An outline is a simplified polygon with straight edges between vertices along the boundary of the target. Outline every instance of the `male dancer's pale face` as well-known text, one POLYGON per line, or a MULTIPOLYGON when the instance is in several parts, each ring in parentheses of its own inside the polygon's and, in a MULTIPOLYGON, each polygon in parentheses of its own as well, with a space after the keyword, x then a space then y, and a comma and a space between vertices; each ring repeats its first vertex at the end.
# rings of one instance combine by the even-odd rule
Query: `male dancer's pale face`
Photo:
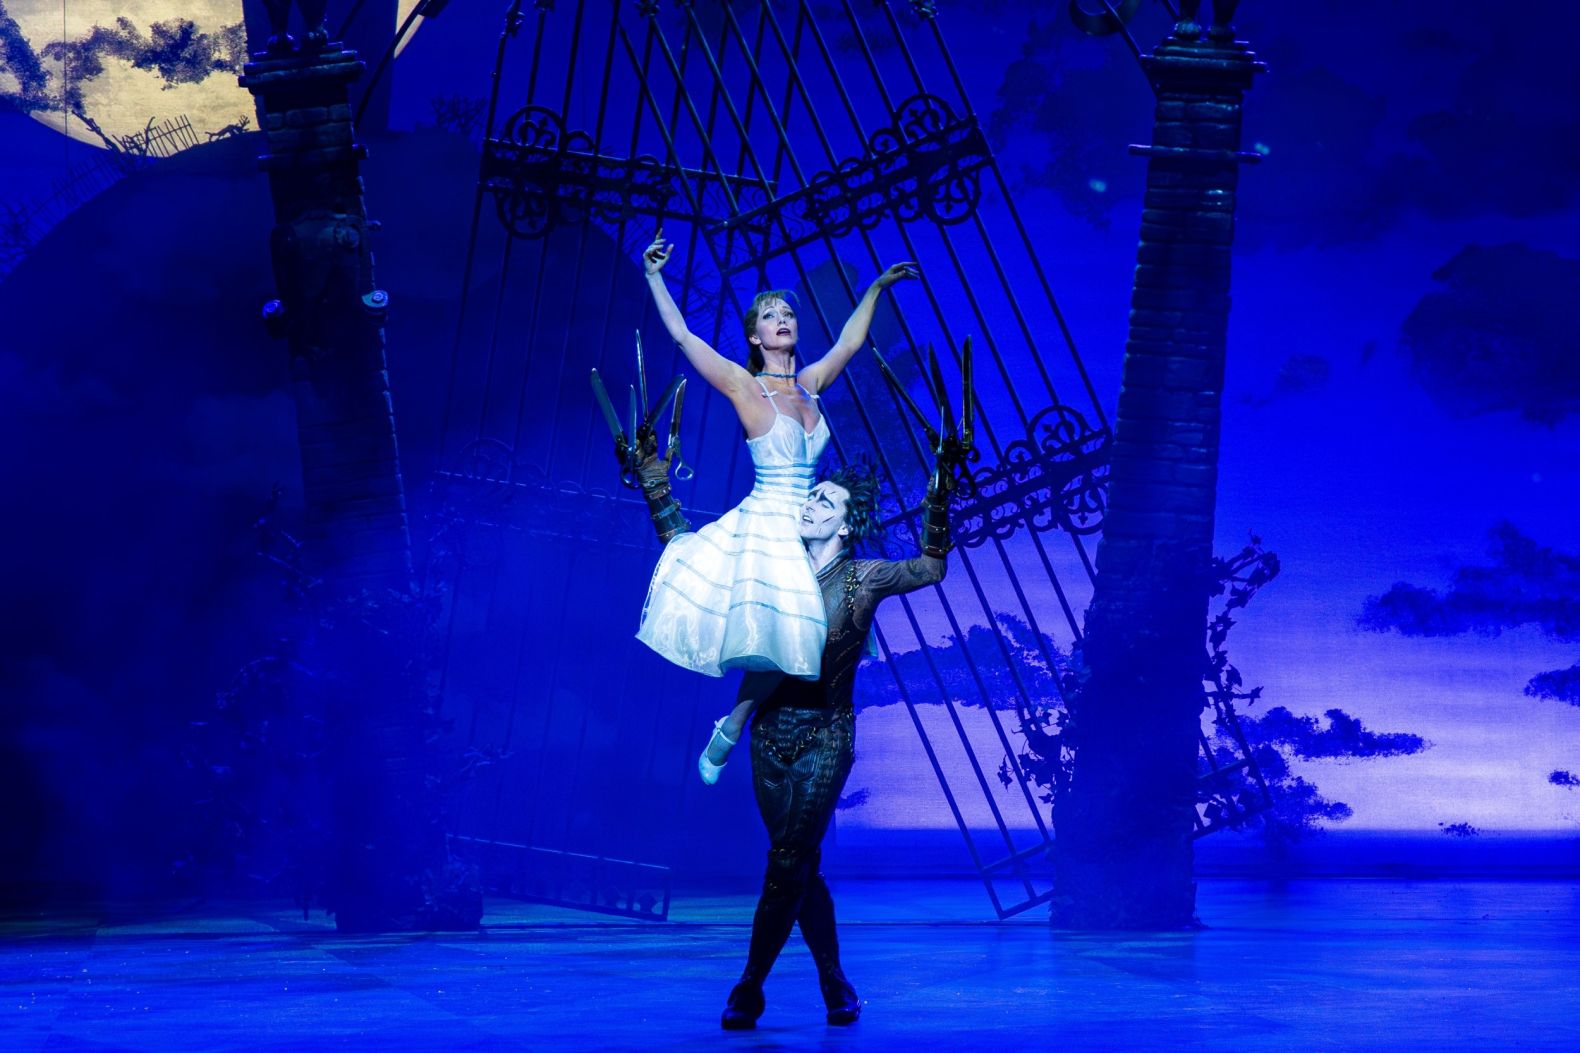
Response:
POLYGON ((803 507, 800 523, 800 538, 807 544, 832 538, 836 536, 845 537, 849 531, 846 521, 847 504, 850 498, 849 491, 835 483, 825 481, 817 484, 810 493, 803 507))

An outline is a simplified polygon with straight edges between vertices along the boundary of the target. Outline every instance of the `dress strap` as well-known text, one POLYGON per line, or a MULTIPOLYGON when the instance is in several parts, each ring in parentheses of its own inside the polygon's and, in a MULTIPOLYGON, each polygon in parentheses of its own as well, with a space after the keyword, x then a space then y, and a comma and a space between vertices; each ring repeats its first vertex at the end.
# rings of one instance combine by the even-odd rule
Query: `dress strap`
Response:
MULTIPOLYGON (((762 390, 763 397, 771 399, 775 398, 780 392, 770 390, 758 374, 753 376, 762 390)), ((798 381, 794 381, 796 388, 811 401, 820 401, 820 394, 813 393, 798 381)))
MULTIPOLYGON (((762 397, 769 399, 775 398, 778 393, 769 389, 764 381, 757 375, 753 375, 753 379, 757 382, 762 390, 762 397)), ((776 414, 779 412, 777 403, 774 404, 776 414)))

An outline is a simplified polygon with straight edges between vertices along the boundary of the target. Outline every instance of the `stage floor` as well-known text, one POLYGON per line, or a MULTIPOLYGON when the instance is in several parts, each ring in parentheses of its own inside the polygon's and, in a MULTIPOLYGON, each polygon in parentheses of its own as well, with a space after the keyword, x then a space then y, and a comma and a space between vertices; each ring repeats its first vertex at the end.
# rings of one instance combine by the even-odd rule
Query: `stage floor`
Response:
POLYGON ((163 914, 14 916, 6 921, 0 952, 4 1050, 653 1050, 736 1049, 1073 1050, 1580 1050, 1580 886, 1557 882, 1311 881, 1274 887, 1252 882, 1203 881, 1198 910, 1209 928, 1193 933, 1098 935, 1051 931, 1041 913, 989 923, 982 886, 968 881, 836 882, 847 971, 867 1003, 863 1018, 850 1029, 826 1026, 809 956, 795 935, 767 987, 768 1010, 755 1033, 719 1032, 718 1011, 744 956, 752 896, 676 896, 669 921, 653 924, 491 899, 483 934, 347 938, 283 905, 211 905, 163 914))

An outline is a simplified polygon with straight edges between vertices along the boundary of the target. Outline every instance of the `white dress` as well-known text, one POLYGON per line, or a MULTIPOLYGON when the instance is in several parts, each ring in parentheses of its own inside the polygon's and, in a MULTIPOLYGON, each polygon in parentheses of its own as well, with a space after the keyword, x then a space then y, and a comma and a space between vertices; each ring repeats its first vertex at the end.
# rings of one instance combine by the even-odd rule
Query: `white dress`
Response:
POLYGON ((776 411, 774 423, 766 434, 746 441, 755 467, 755 486, 745 499, 715 522, 674 538, 665 548, 650 585, 637 638, 677 665, 715 677, 730 669, 775 670, 811 680, 819 677, 827 627, 822 597, 799 533, 800 515, 813 482, 816 465, 831 436, 823 414, 809 433, 796 418, 776 411))

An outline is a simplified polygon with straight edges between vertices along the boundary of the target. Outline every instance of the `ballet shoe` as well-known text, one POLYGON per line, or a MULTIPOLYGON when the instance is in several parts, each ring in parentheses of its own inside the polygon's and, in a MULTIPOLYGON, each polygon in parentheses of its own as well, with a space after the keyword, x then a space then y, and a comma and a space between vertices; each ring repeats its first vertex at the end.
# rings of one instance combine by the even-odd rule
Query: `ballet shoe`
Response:
POLYGON ((758 1019, 765 1010, 765 1000, 761 984, 750 979, 743 979, 733 988, 728 997, 726 1006, 721 1015, 721 1027, 726 1030, 750 1030, 755 1028, 758 1019))
POLYGON ((713 724, 713 735, 698 760, 699 774, 705 785, 715 785, 727 762, 715 764, 708 757, 715 738, 721 740, 731 748, 738 744, 738 740, 732 740, 721 730, 729 717, 721 717, 713 724))

